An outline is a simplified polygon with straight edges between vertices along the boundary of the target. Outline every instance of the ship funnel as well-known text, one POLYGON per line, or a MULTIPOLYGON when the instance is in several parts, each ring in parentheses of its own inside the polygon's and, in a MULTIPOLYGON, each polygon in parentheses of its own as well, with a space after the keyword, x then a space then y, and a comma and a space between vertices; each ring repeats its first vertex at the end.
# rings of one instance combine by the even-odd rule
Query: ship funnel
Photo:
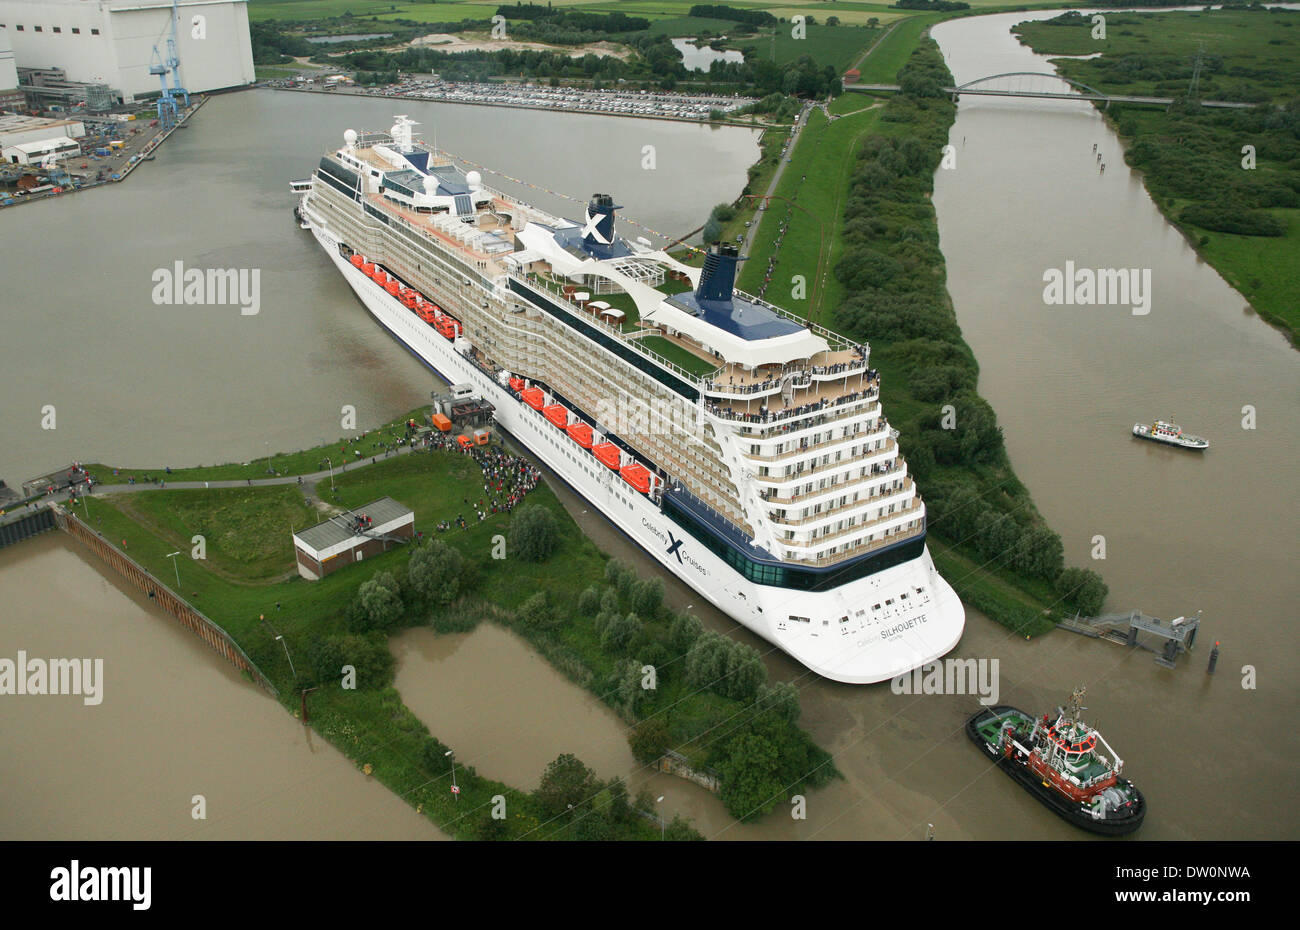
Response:
POLYGON ((701 302, 706 300, 730 302, 733 294, 737 264, 740 259, 737 248, 731 244, 712 244, 706 255, 698 286, 695 292, 696 299, 701 302))
POLYGON ((588 205, 585 225, 583 229, 583 246, 590 253, 598 257, 610 257, 613 253, 613 247, 615 240, 615 210, 622 208, 615 204, 611 195, 598 193, 593 195, 588 205))

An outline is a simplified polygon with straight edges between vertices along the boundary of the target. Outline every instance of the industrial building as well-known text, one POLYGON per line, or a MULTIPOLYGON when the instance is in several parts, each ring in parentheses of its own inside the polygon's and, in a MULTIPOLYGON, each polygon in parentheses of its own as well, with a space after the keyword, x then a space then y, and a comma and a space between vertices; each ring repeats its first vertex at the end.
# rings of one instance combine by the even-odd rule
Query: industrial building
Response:
POLYGON ((0 116, 0 158, 4 163, 26 165, 39 163, 48 155, 67 156, 81 153, 81 146, 76 140, 86 135, 84 123, 76 120, 45 119, 19 115, 6 114, 0 116))
MULTIPOLYGON (((252 85, 255 79, 246 0, 0 0, 0 49, 10 45, 17 68, 61 70, 72 83, 110 87, 124 104, 161 91, 160 68, 171 56, 180 62, 175 77, 190 94, 252 85)), ((0 93, 4 90, 5 58, 0 50, 0 93)))
POLYGON ((307 580, 317 580, 345 566, 388 550, 391 546, 405 543, 414 536, 414 512, 388 496, 334 517, 326 521, 293 534, 298 573, 307 580))

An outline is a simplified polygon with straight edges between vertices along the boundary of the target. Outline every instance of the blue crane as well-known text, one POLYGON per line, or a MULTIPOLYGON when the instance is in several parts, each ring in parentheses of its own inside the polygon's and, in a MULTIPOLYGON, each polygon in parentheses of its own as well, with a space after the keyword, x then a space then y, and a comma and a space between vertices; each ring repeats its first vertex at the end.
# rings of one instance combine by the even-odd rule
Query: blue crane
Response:
POLYGON ((178 26, 179 14, 176 0, 173 0, 170 27, 171 34, 165 41, 166 57, 160 52, 159 43, 154 43, 149 73, 159 77, 161 93, 157 103, 157 111, 160 125, 165 131, 177 123, 179 109, 176 101, 180 99, 182 108, 189 108, 189 93, 181 84, 179 74, 180 63, 177 54, 178 26), (172 84, 169 86, 167 76, 170 71, 172 84))

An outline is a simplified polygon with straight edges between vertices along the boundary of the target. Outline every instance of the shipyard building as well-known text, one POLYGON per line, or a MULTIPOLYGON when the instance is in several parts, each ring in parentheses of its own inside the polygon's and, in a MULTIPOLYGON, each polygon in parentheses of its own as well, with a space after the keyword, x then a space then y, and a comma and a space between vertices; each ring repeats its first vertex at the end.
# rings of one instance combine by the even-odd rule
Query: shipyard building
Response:
POLYGON ((167 59, 175 21, 175 55, 179 62, 179 83, 192 94, 251 85, 255 79, 246 0, 123 0, 0 0, 0 92, 4 89, 6 66, 4 48, 11 48, 16 69, 40 74, 59 73, 70 83, 110 89, 115 102, 129 103, 160 91, 159 75, 149 69, 167 59))

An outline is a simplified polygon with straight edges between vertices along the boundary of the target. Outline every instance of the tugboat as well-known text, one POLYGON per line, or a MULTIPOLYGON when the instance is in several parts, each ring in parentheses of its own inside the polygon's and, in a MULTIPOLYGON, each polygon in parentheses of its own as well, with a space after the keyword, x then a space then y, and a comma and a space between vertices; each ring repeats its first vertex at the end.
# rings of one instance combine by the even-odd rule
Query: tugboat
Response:
POLYGON ((1132 434, 1139 438, 1193 450, 1206 450, 1209 445, 1208 440, 1201 437, 1184 433, 1180 427, 1173 423, 1157 419, 1153 425, 1134 423, 1132 434))
POLYGON ((1143 795, 1132 782, 1120 776, 1124 763, 1096 730, 1081 720, 1084 687, 1073 690, 1068 708, 1057 707, 1054 723, 1046 713, 1039 718, 1006 704, 984 709, 967 720, 967 736, 996 761, 998 766, 1062 818, 1086 831, 1106 835, 1124 835, 1139 829, 1147 810, 1143 795))

